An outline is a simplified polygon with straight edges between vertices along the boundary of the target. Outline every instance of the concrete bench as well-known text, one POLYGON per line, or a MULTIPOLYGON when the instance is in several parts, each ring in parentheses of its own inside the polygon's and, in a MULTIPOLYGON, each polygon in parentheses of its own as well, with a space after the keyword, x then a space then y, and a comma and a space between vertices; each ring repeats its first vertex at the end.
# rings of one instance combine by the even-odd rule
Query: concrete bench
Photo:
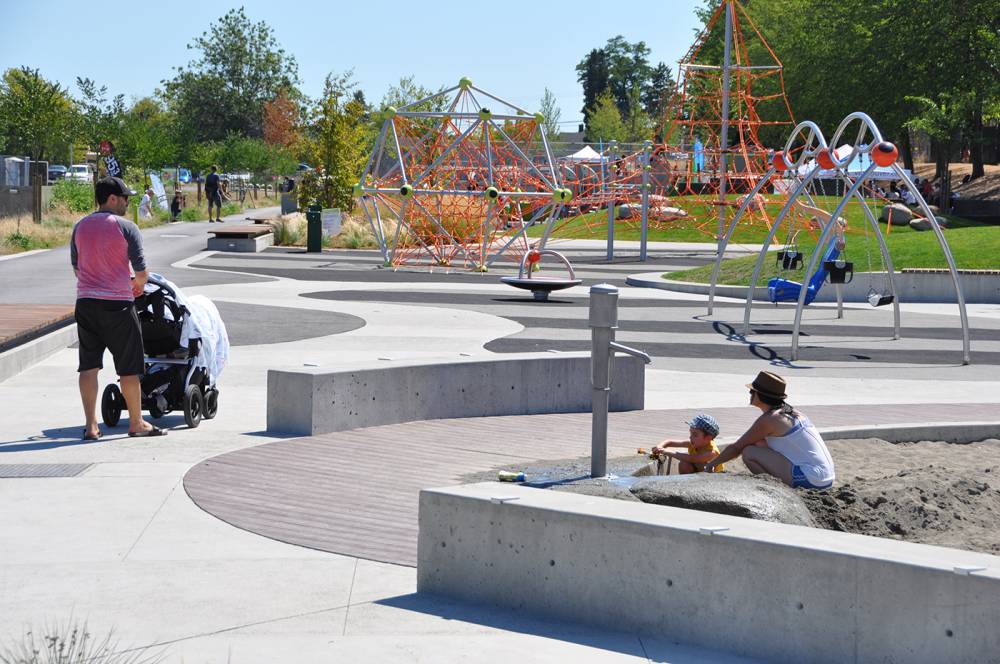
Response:
POLYGON ((417 591, 503 607, 518 611, 705 646, 771 661, 850 662, 996 662, 1000 640, 1000 556, 654 505, 490 482, 420 491, 417 591))
POLYGON ((257 225, 245 226, 228 226, 210 230, 208 234, 215 235, 208 240, 207 249, 217 251, 244 252, 256 253, 274 244, 274 237, 270 226, 257 225))
MULTIPOLYGON (((591 408, 590 353, 569 353, 506 354, 482 358, 461 358, 430 363, 426 361, 382 362, 367 364, 355 369, 333 371, 312 367, 268 371, 267 390, 267 430, 275 432, 312 435, 356 428, 430 419, 571 412, 589 412, 591 408)), ((612 411, 641 410, 644 406, 644 364, 639 358, 619 356, 615 358, 610 407, 612 411)))

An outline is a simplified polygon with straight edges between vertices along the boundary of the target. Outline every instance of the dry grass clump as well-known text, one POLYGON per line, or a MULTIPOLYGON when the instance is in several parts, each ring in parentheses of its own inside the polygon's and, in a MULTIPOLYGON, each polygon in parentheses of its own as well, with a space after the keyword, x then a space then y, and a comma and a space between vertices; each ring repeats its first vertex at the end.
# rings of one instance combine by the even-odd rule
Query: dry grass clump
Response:
MULTIPOLYGON (((359 219, 357 215, 343 214, 341 228, 337 235, 323 238, 323 247, 353 249, 376 248, 378 244, 367 220, 359 219)), ((280 216, 271 222, 277 246, 305 246, 307 242, 307 217, 301 211, 280 216)), ((385 232, 390 238, 395 232, 395 224, 383 219, 385 232)))

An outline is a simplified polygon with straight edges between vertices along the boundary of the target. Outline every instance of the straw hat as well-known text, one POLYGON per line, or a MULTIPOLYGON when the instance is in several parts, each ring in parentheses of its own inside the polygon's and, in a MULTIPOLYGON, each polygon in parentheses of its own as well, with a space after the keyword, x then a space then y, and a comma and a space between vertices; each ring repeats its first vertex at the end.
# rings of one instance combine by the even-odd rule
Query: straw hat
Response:
POLYGON ((786 389, 787 385, 785 380, 779 376, 771 372, 765 371, 760 371, 752 383, 746 386, 763 396, 783 400, 787 398, 786 389))

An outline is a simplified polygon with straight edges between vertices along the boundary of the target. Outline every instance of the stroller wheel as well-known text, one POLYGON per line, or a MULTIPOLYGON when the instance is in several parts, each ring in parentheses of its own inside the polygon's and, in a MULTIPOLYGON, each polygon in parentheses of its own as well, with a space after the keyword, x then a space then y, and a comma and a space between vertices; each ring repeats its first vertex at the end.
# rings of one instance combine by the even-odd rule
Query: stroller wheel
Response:
POLYGON ((108 384, 102 394, 101 407, 102 418, 106 426, 113 427, 118 425, 124 406, 124 398, 117 384, 108 384))
POLYGON ((156 404, 149 406, 149 411, 150 415, 153 419, 157 419, 162 418, 164 414, 156 404))
POLYGON ((189 385, 185 391, 183 402, 185 421, 189 428, 196 428, 201 422, 204 412, 204 400, 201 389, 198 385, 189 385))
POLYGON ((218 397, 219 393, 218 389, 211 389, 205 392, 205 398, 204 419, 208 420, 212 419, 216 416, 218 409, 218 397))

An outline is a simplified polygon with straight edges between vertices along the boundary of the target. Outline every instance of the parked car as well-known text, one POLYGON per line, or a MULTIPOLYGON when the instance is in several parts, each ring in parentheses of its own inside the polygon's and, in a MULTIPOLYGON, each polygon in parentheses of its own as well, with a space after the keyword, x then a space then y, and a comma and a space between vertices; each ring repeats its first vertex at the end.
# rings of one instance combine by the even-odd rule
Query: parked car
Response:
POLYGON ((54 164, 48 167, 48 183, 52 184, 61 179, 65 178, 68 170, 66 166, 54 164))
POLYGON ((178 179, 180 183, 186 184, 192 182, 192 175, 190 169, 184 168, 180 168, 178 171, 178 179))
POLYGON ((75 164, 70 167, 65 176, 65 179, 80 182, 91 182, 93 178, 91 166, 87 164, 75 164))
POLYGON ((301 172, 310 171, 312 170, 312 167, 305 163, 299 163, 297 169, 297 171, 301 172))

